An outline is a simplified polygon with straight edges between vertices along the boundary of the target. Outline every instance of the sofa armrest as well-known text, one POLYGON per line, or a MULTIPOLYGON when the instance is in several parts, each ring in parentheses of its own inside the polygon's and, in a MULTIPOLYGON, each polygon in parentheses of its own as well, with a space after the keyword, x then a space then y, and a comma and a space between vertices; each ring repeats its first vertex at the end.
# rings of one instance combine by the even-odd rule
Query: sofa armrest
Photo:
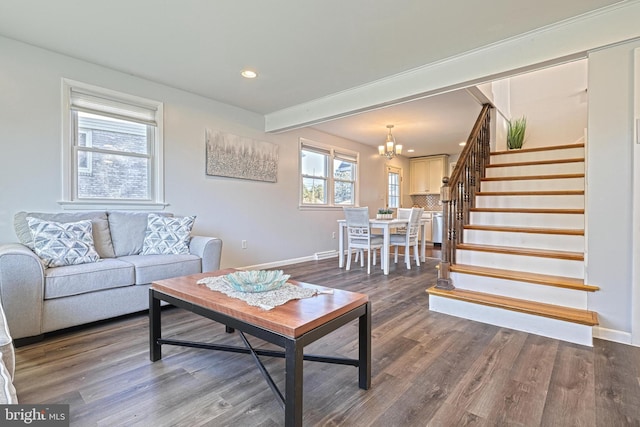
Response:
POLYGON ((4 309, 10 333, 14 340, 25 337, 30 337, 42 334, 42 320, 44 289, 44 268, 40 259, 26 246, 16 243, 0 244, 0 300, 4 309))
POLYGON ((218 238, 199 236, 192 236, 190 243, 190 253, 199 256, 202 260, 202 272, 212 272, 220 269, 220 265, 222 245, 222 240, 218 238))

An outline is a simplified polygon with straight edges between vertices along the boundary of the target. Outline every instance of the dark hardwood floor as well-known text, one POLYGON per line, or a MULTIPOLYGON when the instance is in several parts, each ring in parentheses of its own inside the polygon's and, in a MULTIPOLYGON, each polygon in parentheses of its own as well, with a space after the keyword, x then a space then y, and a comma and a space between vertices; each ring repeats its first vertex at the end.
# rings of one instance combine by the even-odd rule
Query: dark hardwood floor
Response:
MULTIPOLYGON (((597 339, 591 348, 430 312, 425 289, 436 281, 436 259, 409 270, 400 262, 385 277, 377 267, 369 277, 358 265, 349 272, 337 268, 336 258, 283 267, 295 279, 368 294, 372 302, 372 389, 359 390, 356 367, 304 362, 304 426, 497 426, 640 426, 640 349, 597 339)), ((139 314, 47 337, 45 341, 17 349, 16 387, 22 403, 70 403, 71 426, 282 426, 284 413, 248 355, 165 346, 161 362, 149 362, 147 316, 139 314)), ((163 336, 243 345, 237 335, 226 334, 221 325, 176 308, 166 308, 163 314, 163 336)), ((311 353, 357 357, 357 322, 353 322, 305 348, 311 353)), ((276 381, 283 388, 284 361, 265 357, 263 362, 276 381)), ((266 343, 250 338, 254 346, 269 347, 266 343)))

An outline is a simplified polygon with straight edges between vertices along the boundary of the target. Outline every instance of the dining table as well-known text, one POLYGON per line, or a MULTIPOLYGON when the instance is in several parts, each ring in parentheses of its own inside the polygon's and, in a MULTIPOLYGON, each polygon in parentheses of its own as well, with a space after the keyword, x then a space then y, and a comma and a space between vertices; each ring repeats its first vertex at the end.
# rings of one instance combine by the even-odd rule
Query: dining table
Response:
MULTIPOLYGON (((371 218, 369 221, 372 229, 381 229, 383 232, 383 245, 381 251, 381 260, 383 271, 385 275, 389 275, 390 240, 391 230, 399 228, 407 227, 409 223, 409 219, 383 219, 371 218)), ((339 268, 345 267, 345 255, 350 257, 350 253, 345 254, 346 224, 346 219, 337 219, 339 231, 338 235, 339 241, 339 268)), ((420 237, 421 243, 420 258, 423 263, 425 260, 426 227, 428 222, 421 218, 420 223, 420 237)))

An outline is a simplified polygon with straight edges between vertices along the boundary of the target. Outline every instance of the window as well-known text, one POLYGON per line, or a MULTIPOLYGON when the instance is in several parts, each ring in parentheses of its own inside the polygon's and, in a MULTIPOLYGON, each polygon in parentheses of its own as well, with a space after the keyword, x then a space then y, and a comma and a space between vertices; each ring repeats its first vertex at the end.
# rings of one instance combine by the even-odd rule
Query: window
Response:
POLYGON ((400 208, 401 188, 401 169, 393 167, 387 166, 387 183, 388 187, 387 192, 387 208, 400 208))
POLYGON ((65 105, 64 112, 63 134, 65 150, 63 169, 65 174, 64 197, 63 205, 124 205, 128 206, 137 205, 145 206, 163 204, 162 148, 162 103, 140 98, 75 82, 63 80, 63 89, 65 105))
POLYGON ((301 206, 315 206, 336 207, 357 205, 357 176, 358 154, 339 148, 324 146, 301 138, 300 149, 301 192, 301 206))

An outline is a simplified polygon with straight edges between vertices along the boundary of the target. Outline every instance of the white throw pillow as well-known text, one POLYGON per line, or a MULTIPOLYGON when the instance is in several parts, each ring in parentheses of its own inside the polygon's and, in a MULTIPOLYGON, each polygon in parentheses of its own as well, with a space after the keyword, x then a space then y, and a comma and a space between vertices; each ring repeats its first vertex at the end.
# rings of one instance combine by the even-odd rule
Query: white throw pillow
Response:
POLYGON ((143 244, 142 255, 175 254, 189 254, 189 246, 191 229, 195 220, 195 216, 179 217, 167 217, 154 214, 149 214, 147 222, 147 227, 143 244))
POLYGON ((34 240, 34 251, 43 261, 46 267, 54 267, 95 262, 100 258, 94 246, 91 220, 82 220, 77 222, 61 223, 28 217, 27 221, 34 240))

